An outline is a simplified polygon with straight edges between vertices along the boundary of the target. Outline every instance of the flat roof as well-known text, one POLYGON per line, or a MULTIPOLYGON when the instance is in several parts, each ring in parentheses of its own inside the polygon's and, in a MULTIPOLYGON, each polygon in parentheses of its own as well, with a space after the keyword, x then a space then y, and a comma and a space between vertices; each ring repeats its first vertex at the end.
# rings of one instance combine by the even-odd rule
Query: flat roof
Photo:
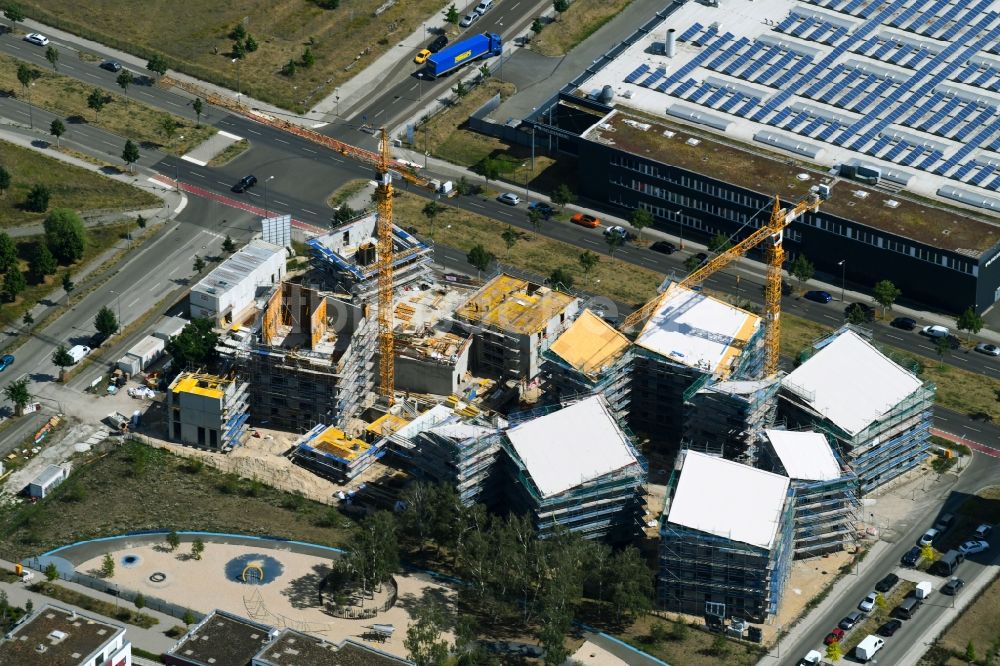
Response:
POLYGON ((837 479, 841 474, 840 466, 834 456, 826 437, 820 433, 809 431, 794 431, 767 429, 765 433, 781 462, 788 476, 793 479, 817 481, 825 481, 837 479))
POLYGON ((350 437, 342 430, 333 426, 328 426, 314 437, 303 443, 322 453, 331 455, 337 458, 350 462, 361 456, 371 448, 369 444, 362 440, 350 437))
POLYGON ((724 538, 762 548, 769 549, 774 543, 781 520, 790 482, 790 478, 731 461, 689 450, 685 455, 675 493, 669 504, 668 522, 724 538))
POLYGON ((47 465, 31 482, 32 485, 45 486, 58 478, 62 478, 66 473, 64 469, 57 465, 47 465))
MULTIPOLYGON (((836 0, 728 0, 714 7, 701 3, 684 3, 585 83, 590 94, 610 84, 620 102, 662 117, 666 113, 735 140, 782 146, 789 153, 823 165, 858 164, 877 167, 896 182, 923 196, 956 198, 995 212, 1000 210, 1000 138, 1000 50, 997 45, 1000 15, 991 1, 956 3, 945 0, 888 0, 884 2, 843 2, 836 0), (674 57, 666 57, 663 46, 668 28, 675 30, 676 46, 674 57), (956 187, 964 196, 943 192, 956 187)), ((721 163, 723 156, 703 155, 721 163)))
POLYGON ((627 350, 630 344, 627 338, 606 322, 588 309, 585 309, 563 334, 550 346, 550 350, 583 374, 590 376, 597 376, 615 363, 627 350))
POLYGON ((200 666, 247 666, 251 660, 270 640, 275 630, 265 625, 219 610, 215 610, 207 616, 181 639, 168 653, 200 666))
POLYGON ((605 400, 599 394, 579 401, 553 412, 519 424, 507 430, 506 435, 542 496, 547 498, 610 473, 638 463, 628 437, 620 428, 605 400))
POLYGON ((849 434, 856 435, 877 420, 922 386, 922 382, 914 375, 888 358, 866 340, 853 331, 844 328, 800 366, 782 380, 782 388, 795 395, 799 400, 849 434))
POLYGON ((468 321, 491 326, 497 329, 520 334, 529 334, 541 331, 552 318, 567 308, 576 297, 505 274, 500 274, 485 285, 456 310, 456 316, 468 321))
POLYGON ((189 393, 212 398, 222 398, 225 387, 231 382, 222 376, 192 373, 181 373, 174 381, 169 389, 176 394, 183 393, 189 393))
POLYGON ((284 248, 259 239, 255 239, 224 261, 193 287, 192 291, 207 293, 217 295, 228 291, 251 275, 260 267, 272 259, 275 255, 280 254, 284 257, 286 252, 284 248))
POLYGON ((93 655, 125 632, 124 627, 93 616, 46 604, 10 632, 9 637, 0 641, 0 664, 12 666, 75 666, 93 661, 93 655), (39 645, 45 646, 44 653, 37 650, 39 645))
POLYGON ((348 639, 335 644, 310 635, 285 628, 282 632, 255 657, 255 662, 267 666, 394 666, 413 663, 368 646, 356 643, 348 639))
POLYGON ((682 364, 724 377, 729 375, 744 346, 762 325, 761 317, 697 291, 672 283, 661 296, 659 304, 636 339, 637 345, 682 364))

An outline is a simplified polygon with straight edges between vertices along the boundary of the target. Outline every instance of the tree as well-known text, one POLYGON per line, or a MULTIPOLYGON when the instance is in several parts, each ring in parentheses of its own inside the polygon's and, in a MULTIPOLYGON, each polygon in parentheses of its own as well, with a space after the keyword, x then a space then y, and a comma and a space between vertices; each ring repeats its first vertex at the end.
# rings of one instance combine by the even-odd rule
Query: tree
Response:
POLYGON ((467 86, 460 80, 457 84, 452 90, 452 91, 457 97, 462 98, 467 95, 469 91, 467 86))
POLYGON ((136 594, 133 603, 137 609, 141 609, 145 607, 146 604, 144 595, 140 592, 136 594))
POLYGON ((621 623, 626 616, 637 616, 646 612, 652 608, 653 576, 636 547, 630 546, 614 555, 607 570, 608 578, 605 582, 609 589, 608 598, 617 621, 621 623))
POLYGON ((312 67, 315 63, 315 57, 312 52, 310 47, 306 47, 306 48, 302 55, 301 59, 301 63, 303 67, 308 68, 312 67))
POLYGON ((553 270, 549 278, 549 282, 554 288, 571 289, 574 281, 572 275, 564 268, 560 267, 553 270))
POLYGON ((166 115, 161 119, 160 128, 163 133, 166 137, 168 141, 172 139, 178 127, 177 123, 171 115, 166 115))
POLYGON ((22 321, 26 326, 30 326, 34 323, 34 319, 32 315, 30 309, 23 314, 22 321))
POLYGON ((161 76, 165 75, 168 68, 166 60, 161 54, 154 54, 148 61, 146 67, 147 70, 161 76))
POLYGON ((457 25, 460 20, 460 16, 455 4, 451 4, 448 8, 445 13, 445 21, 453 25, 457 25))
POLYGON ((178 548, 180 543, 180 539, 178 534, 175 530, 171 530, 166 536, 165 539, 168 545, 168 548, 170 552, 174 551, 178 548))
POLYGON ((575 194, 564 184, 560 184, 555 188, 550 197, 553 203, 561 208, 575 200, 575 194))
POLYGON ((123 89, 124 96, 127 104, 128 100, 127 94, 128 88, 134 81, 134 78, 130 70, 124 69, 118 74, 116 80, 117 84, 123 89))
POLYGON ((102 559, 101 572, 102 577, 106 578, 110 578, 114 575, 115 567, 115 563, 113 558, 110 553, 105 553, 102 559))
POLYGON ((478 166, 480 173, 483 175, 487 188, 490 180, 497 180, 501 173, 501 164, 499 160, 487 156, 481 160, 478 166))
POLYGON ((569 656, 569 651, 565 645, 565 638, 571 626, 572 619, 565 611, 546 617, 538 633, 538 639, 545 652, 544 661, 545 666, 561 666, 569 656))
POLYGON ((33 212, 44 212, 48 209, 51 196, 51 192, 49 188, 42 184, 35 184, 29 191, 24 204, 26 209, 33 212))
POLYGON ((863 325, 867 323, 867 316, 864 309, 857 303, 852 303, 846 310, 847 321, 851 324, 858 325, 863 325))
POLYGON ((508 227, 502 232, 501 237, 505 244, 507 252, 506 255, 509 258, 510 251, 515 245, 519 239, 519 233, 513 229, 509 224, 508 227))
POLYGON ((105 92, 98 88, 94 88, 87 99, 87 104, 89 108, 95 111, 95 119, 106 104, 107 100, 105 92))
POLYGON ((535 232, 538 233, 545 220, 545 216, 541 211, 536 208, 532 208, 527 211, 528 220, 535 232))
POLYGON ((31 401, 32 397, 28 388, 29 384, 29 377, 24 377, 8 384, 4 389, 4 395, 6 399, 14 405, 15 413, 16 416, 23 416, 25 407, 31 401))
POLYGON ((0 196, 5 196, 6 190, 9 189, 11 182, 11 175, 9 171, 4 167, 0 166, 0 196))
POLYGON ((16 246, 13 240, 7 233, 0 231, 0 273, 5 273, 9 268, 18 266, 18 258, 16 246))
POLYGON ((244 40, 247 34, 245 27, 242 22, 237 24, 229 34, 228 37, 235 41, 240 41, 244 40))
POLYGON ((204 108, 203 102, 200 98, 196 98, 192 103, 192 108, 196 115, 196 126, 200 128, 200 116, 202 115, 204 108))
POLYGON ((191 546, 191 555, 193 559, 197 560, 201 560, 203 553, 205 549, 205 545, 202 539, 199 537, 194 539, 191 546))
POLYGON ((970 306, 956 319, 956 328, 961 331, 966 331, 968 334, 967 339, 976 334, 982 329, 984 325, 983 318, 970 306))
POLYGON ((486 270, 495 258, 493 254, 480 244, 476 244, 467 254, 467 259, 470 264, 475 267, 481 272, 486 270))
POLYGON ((553 7, 555 11, 561 15, 563 13, 569 8, 569 0, 553 0, 553 7))
POLYGON ((885 612, 888 608, 888 602, 885 597, 881 592, 876 592, 875 605, 878 609, 880 614, 884 616, 885 612))
POLYGON ((298 66, 294 60, 290 60, 281 68, 281 73, 287 77, 293 77, 295 74, 298 66))
POLYGON ((939 358, 943 358, 944 354, 950 350, 950 343, 946 337, 937 337, 933 339, 934 348, 939 358))
POLYGON ((182 617, 182 622, 186 625, 190 625, 196 623, 196 618, 191 610, 186 610, 182 617))
POLYGON ((22 63, 18 65, 16 76, 19 82, 24 89, 29 109, 29 125, 33 130, 33 108, 30 95, 30 87, 32 82, 41 75, 38 72, 32 69, 26 64, 22 63))
POLYGON ((61 119, 55 117, 50 124, 50 134, 56 137, 58 147, 60 144, 60 138, 66 131, 65 125, 61 119))
POLYGON ((841 659, 843 655, 839 641, 834 641, 827 646, 825 651, 827 659, 835 662, 841 659))
POLYGON ((791 264, 789 272, 800 282, 800 288, 804 287, 805 283, 813 277, 815 269, 812 263, 802 254, 798 254, 791 264))
POLYGON ((247 53, 252 53, 258 50, 259 46, 258 42, 252 37, 249 33, 243 43, 244 48, 247 53))
POLYGON ((585 275, 589 274, 599 263, 599 255, 588 250, 586 250, 579 255, 578 260, 585 275))
POLYGON ((433 238, 435 218, 444 211, 444 207, 432 200, 427 203, 422 209, 422 213, 428 220, 431 226, 430 236, 433 238))
POLYGON ((5 298, 11 302, 15 301, 18 295, 28 287, 26 281, 20 270, 16 266, 8 269, 4 275, 3 286, 2 290, 5 298))
POLYGON ((536 17, 533 21, 530 27, 531 31, 537 35, 544 29, 544 25, 540 18, 536 17))
POLYGON ((216 358, 215 348, 218 344, 219 336, 214 330, 213 322, 206 318, 194 318, 178 335, 171 338, 166 345, 166 350, 170 355, 177 368, 213 366, 216 358))
POLYGON ((437 666, 445 662, 449 653, 448 643, 440 638, 446 626, 443 609, 436 603, 423 603, 414 607, 413 617, 404 640, 404 646, 407 650, 410 659, 418 666, 437 666))
POLYGON ((729 237, 722 233, 715 233, 709 240, 707 246, 709 251, 713 253, 718 253, 723 252, 731 247, 731 243, 729 237))
POLYGON ((937 558, 936 552, 931 544, 926 544, 921 547, 921 558, 929 562, 934 562, 937 558))
POLYGON ((127 139, 121 156, 123 160, 129 168, 132 173, 134 173, 134 165, 138 160, 140 156, 138 146, 129 139, 127 139))
POLYGON ((493 75, 487 63, 483 63, 478 70, 483 80, 488 79, 493 75))
POLYGON ((702 265, 702 259, 695 255, 691 255, 685 260, 683 265, 688 272, 692 272, 698 268, 702 265))
POLYGON ((199 273, 203 271, 206 267, 206 263, 203 258, 199 255, 195 255, 193 265, 193 269, 195 273, 199 273))
POLYGON ((86 231, 83 221, 74 210, 56 208, 47 216, 43 226, 45 235, 45 243, 60 264, 68 265, 82 259, 86 244, 86 231))
POLYGON ((368 590, 385 580, 400 568, 399 551, 396 523, 394 516, 386 511, 378 511, 362 520, 358 530, 353 534, 347 549, 347 562, 354 573, 360 578, 363 590, 368 590))
POLYGON ((25 17, 23 10, 18 3, 11 2, 7 4, 6 8, 4 10, 4 15, 11 23, 11 29, 13 30, 16 24, 23 21, 25 17))
POLYGON ((37 284, 44 282, 46 277, 55 273, 57 268, 57 262, 55 258, 44 242, 36 242, 32 246, 28 260, 28 272, 30 280, 37 284))
POLYGON ((882 280, 875 284, 873 291, 873 296, 876 302, 882 307, 884 316, 887 310, 891 310, 892 307, 901 294, 901 290, 895 286, 893 282, 889 280, 882 280))
POLYGON ((708 648, 708 652, 713 656, 720 657, 724 657, 729 653, 730 647, 728 642, 722 634, 717 634, 708 648))
POLYGON ((120 323, 115 314, 109 306, 102 306, 95 316, 94 323, 95 329, 105 338, 109 338, 119 330, 120 323))
POLYGON ((25 603, 25 611, 26 615, 30 615, 33 611, 33 603, 31 599, 27 599, 25 603))
POLYGON ((46 60, 50 63, 55 71, 58 71, 58 67, 59 53, 57 49, 50 45, 46 48, 45 55, 46 60))
POLYGON ((71 272, 67 271, 63 274, 62 281, 62 287, 65 292, 68 293, 72 292, 75 288, 75 283, 71 280, 71 272))
POLYGON ((49 563, 46 567, 44 571, 45 576, 48 581, 53 581, 59 577, 58 569, 54 563, 49 563))
POLYGON ((652 225, 653 223, 653 216, 649 211, 643 208, 636 208, 631 215, 630 223, 638 232, 640 239, 642 236, 642 230, 652 225))
POLYGON ((608 246, 610 258, 613 261, 615 251, 625 243, 625 237, 619 233, 611 233, 609 234, 605 234, 605 241, 608 246))
POLYGON ((973 642, 970 640, 967 645, 964 655, 965 660, 971 663, 978 659, 976 651, 973 642))
POLYGON ((235 243, 232 239, 228 233, 223 242, 222 246, 222 250, 228 254, 232 254, 236 249, 235 243))

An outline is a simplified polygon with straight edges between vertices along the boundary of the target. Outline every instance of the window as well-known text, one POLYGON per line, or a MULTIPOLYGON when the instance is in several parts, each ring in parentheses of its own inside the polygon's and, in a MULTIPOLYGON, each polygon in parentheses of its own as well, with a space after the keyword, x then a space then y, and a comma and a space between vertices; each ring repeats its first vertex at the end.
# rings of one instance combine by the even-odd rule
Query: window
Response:
POLYGON ((218 448, 218 431, 212 428, 209 432, 209 446, 212 448, 218 448))
POLYGON ((205 445, 205 428, 199 426, 197 429, 197 444, 201 446, 205 445))

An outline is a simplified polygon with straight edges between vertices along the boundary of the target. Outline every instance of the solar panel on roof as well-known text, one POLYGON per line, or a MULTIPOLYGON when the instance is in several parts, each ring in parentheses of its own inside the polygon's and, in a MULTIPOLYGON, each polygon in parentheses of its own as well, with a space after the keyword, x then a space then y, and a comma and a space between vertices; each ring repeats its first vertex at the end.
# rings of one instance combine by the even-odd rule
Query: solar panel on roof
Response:
POLYGON ((926 120, 920 125, 918 129, 928 131, 939 123, 944 120, 946 116, 952 112, 963 101, 959 98, 952 98, 945 103, 940 109, 935 112, 926 120))
POLYGON ((938 133, 946 137, 962 122, 976 110, 976 105, 969 103, 965 103, 959 111, 940 128, 939 127, 938 133))
POLYGON ((822 41, 822 37, 832 32, 834 28, 830 23, 821 22, 817 28, 805 36, 805 40, 818 42, 822 41))
POLYGON ((958 131, 955 136, 955 140, 960 142, 964 140, 968 135, 994 115, 996 109, 992 107, 985 107, 974 117, 969 120, 969 122, 958 131))
POLYGON ((878 60, 882 60, 886 54, 894 48, 895 48, 895 42, 891 40, 888 40, 881 45, 874 53, 871 57, 878 60))
MULTIPOLYGON (((750 98, 747 102, 734 111, 737 116, 744 117, 760 102, 760 98, 755 96, 750 98)), ((790 112, 790 109, 787 110, 790 112)))
POLYGON ((645 87, 649 87, 665 75, 667 71, 665 67, 658 67, 652 74, 642 81, 639 85, 645 87))
MULTIPOLYGON (((695 86, 696 80, 690 77, 673 91, 673 95, 679 97, 683 97, 685 93, 695 86)), ((661 87, 657 89, 662 91, 661 87)))
POLYGON ((947 12, 939 17, 924 30, 920 31, 922 34, 930 36, 948 24, 948 22, 954 19, 962 9, 961 5, 956 4, 950 8, 947 12))
POLYGON ((991 165, 985 165, 968 181, 971 183, 978 186, 990 175, 997 169, 991 165))
POLYGON ((921 162, 917 167, 918 169, 926 171, 930 169, 936 162, 940 160, 943 154, 940 150, 934 150, 925 158, 921 162))
POLYGON ((843 126, 839 123, 833 122, 820 133, 817 137, 819 140, 826 141, 832 136, 834 132, 835 132, 843 126))
POLYGON ((824 118, 816 117, 803 128, 799 133, 804 135, 809 136, 817 129, 826 122, 824 118))
POLYGON ((775 27, 775 30, 781 32, 785 32, 794 24, 801 18, 798 14, 791 13, 780 23, 775 27))
POLYGON ((914 69, 924 60, 928 57, 929 53, 926 49, 921 48, 915 52, 913 56, 902 65, 905 67, 914 69))
POLYGON ((903 157, 899 162, 902 166, 910 166, 920 155, 928 150, 922 146, 917 146, 903 157))
POLYGON ((790 32, 791 35, 799 37, 808 29, 817 23, 817 19, 813 17, 805 17, 807 18, 790 32))
POLYGON ((871 155, 876 156, 891 140, 891 138, 887 136, 882 136, 875 142, 866 152, 871 155))
POLYGON ((707 83, 702 83, 688 98, 690 101, 697 102, 702 98, 706 96, 712 89, 711 85, 707 83))
POLYGON ((714 108, 715 106, 728 92, 725 88, 719 88, 711 95, 708 98, 703 104, 706 106, 714 108))
POLYGON ((794 132, 798 126, 806 122, 810 116, 810 113, 807 111, 800 111, 798 115, 786 124, 784 128, 794 132))
POLYGON ((1000 186, 1000 176, 998 176, 992 180, 984 187, 989 190, 996 191, 1000 186))
POLYGON ((997 70, 992 67, 988 67, 982 74, 972 81, 971 85, 981 87, 997 75, 997 70))
POLYGON ((903 47, 898 50, 890 56, 889 61, 895 64, 897 64, 914 50, 914 46, 910 44, 904 44, 903 47))
POLYGON ((679 41, 686 41, 690 39, 704 27, 700 23, 696 23, 691 26, 678 37, 679 41))
POLYGON ((930 8, 923 12, 917 14, 915 18, 906 26, 904 26, 906 30, 913 32, 917 32, 919 28, 932 18, 937 15, 939 11, 949 4, 952 0, 938 0, 930 8))
POLYGON ((964 15, 957 19, 954 24, 941 34, 940 39, 944 41, 949 41, 955 38, 958 33, 968 25, 973 18, 979 15, 987 9, 991 3, 991 0, 983 0, 975 7, 967 9, 964 15))
POLYGON ((735 93, 720 106, 719 109, 724 112, 729 112, 741 101, 746 97, 739 92, 735 93))
POLYGON ((892 161, 902 152, 911 146, 911 144, 905 140, 901 140, 886 153, 883 157, 884 160, 892 161))
POLYGON ((768 122, 772 125, 780 128, 782 122, 789 116, 793 113, 791 107, 785 107, 768 122))
POLYGON ((640 77, 650 69, 647 64, 642 64, 635 70, 625 78, 625 83, 633 83, 640 77))
POLYGON ((974 162, 970 161, 963 164, 961 166, 954 174, 952 177, 957 180, 961 180, 978 165, 974 162))

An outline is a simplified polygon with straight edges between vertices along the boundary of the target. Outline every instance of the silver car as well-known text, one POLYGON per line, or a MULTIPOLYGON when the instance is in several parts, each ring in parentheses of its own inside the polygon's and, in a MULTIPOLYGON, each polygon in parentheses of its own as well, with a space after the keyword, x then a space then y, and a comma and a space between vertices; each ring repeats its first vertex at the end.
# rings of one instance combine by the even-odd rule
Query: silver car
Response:
POLYGON ((988 355, 993 356, 1000 356, 1000 346, 988 343, 980 343, 975 347, 975 351, 988 355))
POLYGON ((460 22, 459 25, 462 27, 469 27, 476 21, 480 18, 480 14, 475 11, 465 16, 460 22))

